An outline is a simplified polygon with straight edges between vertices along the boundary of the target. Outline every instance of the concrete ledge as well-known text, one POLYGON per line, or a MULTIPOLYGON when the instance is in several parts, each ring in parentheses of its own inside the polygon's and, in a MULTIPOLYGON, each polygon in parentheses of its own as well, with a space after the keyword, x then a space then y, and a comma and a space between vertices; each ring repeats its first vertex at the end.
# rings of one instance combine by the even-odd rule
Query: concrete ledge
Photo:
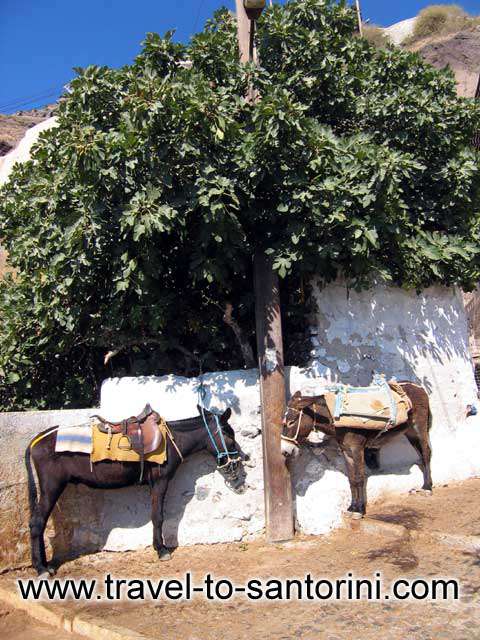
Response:
POLYGON ((423 540, 432 539, 452 548, 480 554, 480 536, 460 535, 438 532, 428 532, 409 529, 402 525, 384 522, 380 520, 365 518, 359 520, 351 519, 347 516, 344 516, 344 526, 358 532, 374 535, 379 535, 395 539, 408 538, 412 540, 423 540))
POLYGON ((368 518, 364 518, 359 520, 349 518, 348 516, 344 516, 344 524, 346 528, 350 528, 354 531, 360 532, 371 535, 380 535, 388 538, 392 538, 396 539, 401 538, 408 537, 409 532, 405 526, 368 518))
POLYGON ((94 640, 147 640, 151 640, 150 637, 120 626, 114 625, 109 622, 90 615, 85 614, 80 616, 76 616, 72 622, 72 632, 85 636, 94 640))
POLYGON ((0 600, 13 609, 23 611, 28 615, 38 621, 56 628, 81 635, 94 640, 152 640, 151 637, 111 623, 100 618, 87 614, 70 614, 66 608, 59 605, 52 605, 23 599, 12 587, 0 586, 0 600))
POLYGON ((427 533, 416 531, 412 531, 410 532, 412 539, 428 538, 432 538, 441 543, 452 548, 475 553, 475 552, 480 554, 480 536, 460 535, 443 533, 441 532, 431 532, 427 533))
POLYGON ((22 599, 15 589, 2 586, 0 586, 0 600, 13 609, 25 611, 26 614, 39 621, 54 627, 63 629, 70 631, 68 620, 68 616, 65 616, 65 612, 58 607, 54 607, 38 602, 22 599))

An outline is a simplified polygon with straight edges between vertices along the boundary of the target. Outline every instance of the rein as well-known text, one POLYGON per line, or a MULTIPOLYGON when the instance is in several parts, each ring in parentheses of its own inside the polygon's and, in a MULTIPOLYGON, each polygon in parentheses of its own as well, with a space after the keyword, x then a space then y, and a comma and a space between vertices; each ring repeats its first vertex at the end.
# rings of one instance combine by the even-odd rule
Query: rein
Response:
POLYGON ((166 422, 165 423, 165 429, 168 437, 169 437, 172 444, 176 450, 180 458, 181 463, 182 462, 184 461, 184 457, 181 452, 177 444, 176 443, 172 433, 166 422))
MULTIPOLYGON (((295 436, 293 438, 286 436, 282 434, 280 439, 294 443, 298 448, 300 445, 298 439, 301 423, 303 417, 304 409, 299 410, 294 407, 287 407, 286 414, 291 410, 295 411, 299 414, 295 436)), ((316 405, 315 403, 312 405, 313 409, 313 430, 316 431, 316 405)))

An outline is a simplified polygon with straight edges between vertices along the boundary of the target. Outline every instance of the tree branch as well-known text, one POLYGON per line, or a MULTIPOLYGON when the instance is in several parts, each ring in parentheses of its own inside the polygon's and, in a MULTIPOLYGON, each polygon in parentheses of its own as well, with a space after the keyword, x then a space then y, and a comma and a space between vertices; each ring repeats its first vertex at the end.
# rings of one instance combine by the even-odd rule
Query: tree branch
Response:
MULTIPOLYGON (((164 344, 160 339, 152 337, 147 338, 135 339, 127 339, 120 345, 112 349, 105 354, 104 361, 104 365, 106 366, 110 360, 126 349, 135 346, 145 346, 150 344, 157 345, 164 344)), ((201 366, 202 358, 191 352, 180 344, 171 344, 169 348, 178 351, 191 360, 197 362, 201 366)))
POLYGON ((225 307, 223 319, 226 324, 231 328, 234 333, 241 350, 244 362, 246 368, 255 368, 256 365, 252 348, 239 325, 232 315, 233 311, 233 307, 231 303, 227 302, 225 307))

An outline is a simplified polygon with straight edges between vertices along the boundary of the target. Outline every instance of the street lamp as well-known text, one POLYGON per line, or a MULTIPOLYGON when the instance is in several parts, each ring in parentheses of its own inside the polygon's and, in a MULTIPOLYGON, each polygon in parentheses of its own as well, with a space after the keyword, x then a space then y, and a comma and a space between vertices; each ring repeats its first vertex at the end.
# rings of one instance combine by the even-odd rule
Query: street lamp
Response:
POLYGON ((264 9, 266 5, 266 0, 243 0, 244 7, 248 17, 251 20, 255 20, 259 18, 264 9))

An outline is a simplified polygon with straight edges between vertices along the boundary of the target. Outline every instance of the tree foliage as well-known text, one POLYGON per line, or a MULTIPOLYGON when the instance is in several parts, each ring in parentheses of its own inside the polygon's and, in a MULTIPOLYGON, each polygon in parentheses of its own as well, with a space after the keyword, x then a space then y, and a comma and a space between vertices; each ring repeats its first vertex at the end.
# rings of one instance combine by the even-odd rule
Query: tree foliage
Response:
POLYGON ((356 17, 346 4, 323 0, 300 0, 266 10, 258 25, 259 69, 238 64, 235 17, 222 9, 187 46, 174 41, 172 35, 148 34, 135 63, 116 70, 97 66, 79 69, 58 109, 59 127, 43 134, 30 162, 18 166, 0 195, 0 233, 15 271, 0 284, 0 374, 3 379, 0 404, 4 409, 88 404, 95 401, 100 380, 108 375, 193 371, 200 356, 206 369, 240 366, 242 362, 232 329, 221 321, 228 301, 247 338, 253 334, 252 254, 257 248, 269 253, 280 276, 285 279, 286 344, 296 345, 297 318, 305 313, 298 284, 314 272, 330 280, 341 274, 356 287, 368 286, 374 276, 405 287, 421 289, 434 283, 472 285, 479 279, 478 236, 479 161, 469 144, 480 123, 479 109, 473 103, 457 98, 452 74, 425 65, 417 55, 390 48, 380 50, 354 35, 356 17), (254 83, 261 97, 253 106, 244 98, 249 81, 254 83), (105 368, 103 360, 107 351, 118 353, 105 368))

